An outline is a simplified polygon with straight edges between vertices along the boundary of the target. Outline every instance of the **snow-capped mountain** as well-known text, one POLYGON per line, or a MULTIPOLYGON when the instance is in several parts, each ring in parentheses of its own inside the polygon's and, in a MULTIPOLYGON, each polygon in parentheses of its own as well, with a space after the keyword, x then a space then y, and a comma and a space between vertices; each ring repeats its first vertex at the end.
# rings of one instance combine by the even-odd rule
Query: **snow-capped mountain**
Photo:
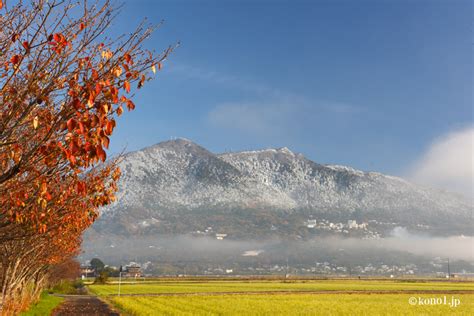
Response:
POLYGON ((261 222, 260 227, 270 227, 285 226, 278 220, 282 218, 297 226, 299 220, 302 227, 306 218, 339 220, 345 222, 352 219, 410 227, 422 226, 431 228, 431 232, 450 233, 469 233, 472 223, 472 204, 458 195, 415 185, 402 179, 373 172, 365 172, 343 166, 318 164, 286 148, 215 154, 186 139, 178 139, 161 143, 126 155, 120 165, 122 172, 116 203, 102 210, 102 216, 94 226, 96 230, 105 231, 124 229, 128 232, 147 231, 158 233, 192 233, 202 226, 220 225, 216 215, 225 217, 221 222, 231 221, 230 226, 244 226, 261 222), (191 215, 195 220, 186 220, 191 215), (200 224, 193 227, 197 220, 200 224))

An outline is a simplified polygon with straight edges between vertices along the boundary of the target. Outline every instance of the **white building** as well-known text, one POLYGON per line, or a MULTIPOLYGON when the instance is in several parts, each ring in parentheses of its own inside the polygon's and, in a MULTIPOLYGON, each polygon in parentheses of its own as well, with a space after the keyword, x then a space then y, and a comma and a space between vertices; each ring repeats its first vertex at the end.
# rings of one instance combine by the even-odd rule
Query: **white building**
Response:
POLYGON ((348 221, 347 225, 349 229, 356 229, 358 228, 358 224, 357 224, 356 220, 348 220, 348 221))
POLYGON ((216 238, 216 239, 221 240, 223 240, 226 236, 227 238, 227 234, 217 233, 215 234, 216 238))

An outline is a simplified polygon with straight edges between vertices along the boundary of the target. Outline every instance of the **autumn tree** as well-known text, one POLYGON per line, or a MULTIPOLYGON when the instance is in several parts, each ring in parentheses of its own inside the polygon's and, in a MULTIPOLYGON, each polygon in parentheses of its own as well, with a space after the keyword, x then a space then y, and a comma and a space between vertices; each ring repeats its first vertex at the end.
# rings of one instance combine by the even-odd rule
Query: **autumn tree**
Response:
POLYGON ((116 183, 120 175, 116 160, 106 161, 110 138, 117 124, 116 118, 126 110, 134 110, 133 94, 152 78, 173 48, 168 48, 160 54, 143 50, 143 43, 156 27, 141 24, 127 36, 112 38, 105 36, 118 11, 107 1, 98 1, 91 4, 86 1, 37 0, 26 3, 20 1, 11 6, 7 1, 0 0, 0 235, 0 311, 4 314, 17 313, 20 308, 16 302, 27 305, 30 299, 26 296, 36 296, 52 266, 60 264, 76 255, 80 245, 82 232, 98 217, 98 208, 113 202, 117 187, 116 183), (35 293, 24 294, 28 284, 36 284, 35 293))

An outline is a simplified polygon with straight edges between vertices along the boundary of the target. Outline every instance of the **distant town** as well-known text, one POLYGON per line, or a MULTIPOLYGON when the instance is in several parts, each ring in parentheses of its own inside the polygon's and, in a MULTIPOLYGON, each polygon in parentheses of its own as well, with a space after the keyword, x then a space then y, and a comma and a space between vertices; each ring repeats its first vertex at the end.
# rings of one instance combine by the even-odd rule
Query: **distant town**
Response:
MULTIPOLYGON (((393 278, 419 275, 424 275, 437 278, 472 278, 474 274, 471 266, 467 263, 457 262, 451 265, 444 258, 436 257, 426 265, 408 264, 391 265, 382 263, 350 266, 339 265, 326 261, 320 262, 316 261, 310 265, 298 263, 268 264, 241 264, 234 263, 226 265, 209 263, 171 262, 136 262, 132 261, 120 267, 104 265, 100 270, 108 271, 109 276, 128 278, 157 277, 216 276, 235 276, 280 275, 284 277, 294 276, 311 277, 327 277, 331 276, 348 277, 358 277, 381 276, 393 278)), ((83 279, 97 276, 99 271, 88 261, 81 266, 81 275, 83 279)), ((258 250, 247 253, 248 257, 258 255, 258 250)))

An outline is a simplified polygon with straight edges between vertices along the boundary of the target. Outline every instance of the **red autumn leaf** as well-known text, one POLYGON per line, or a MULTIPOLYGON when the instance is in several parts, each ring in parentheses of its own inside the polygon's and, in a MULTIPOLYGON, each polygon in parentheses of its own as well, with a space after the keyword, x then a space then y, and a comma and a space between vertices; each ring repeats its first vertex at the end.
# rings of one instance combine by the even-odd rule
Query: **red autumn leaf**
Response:
POLYGON ((98 158, 104 162, 105 162, 106 158, 106 154, 101 145, 97 145, 96 148, 96 150, 98 158))
POLYGON ((18 40, 20 36, 19 34, 15 33, 14 33, 11 38, 12 42, 16 42, 16 40, 18 40))
POLYGON ((99 75, 97 71, 98 70, 92 69, 92 75, 91 75, 93 80, 97 80, 99 77, 99 75))
POLYGON ((80 23, 79 28, 81 32, 85 27, 85 24, 84 23, 80 23))
POLYGON ((56 33, 53 35, 53 39, 57 42, 60 42, 62 38, 61 35, 62 34, 56 33))
POLYGON ((83 123, 81 122, 79 122, 78 125, 79 125, 80 133, 83 135, 85 135, 85 128, 83 123))
POLYGON ((83 108, 84 107, 79 100, 80 99, 75 98, 74 100, 73 98, 72 105, 76 110, 79 110, 83 108))
POLYGON ((72 155, 76 155, 79 149, 74 141, 72 141, 69 146, 69 149, 72 155))
POLYGON ((95 90, 96 95, 99 95, 102 89, 102 86, 98 83, 96 83, 95 90))
POLYGON ((67 127, 69 132, 72 132, 76 126, 76 121, 72 118, 68 120, 67 123, 67 127))
POLYGON ((76 163, 76 159, 74 155, 70 154, 69 154, 67 158, 70 162, 72 164, 70 165, 75 165, 76 163))
POLYGON ((30 46, 28 42, 29 41, 24 41, 22 44, 22 45, 28 52, 30 50, 30 46))
POLYGON ((131 64, 132 63, 132 59, 129 53, 126 53, 124 56, 125 59, 128 64, 131 64))
POLYGON ((50 201, 52 198, 51 194, 48 192, 46 192, 45 195, 45 199, 48 201, 50 201))
POLYGON ((19 63, 20 59, 20 56, 18 55, 13 55, 10 60, 11 63, 15 65, 19 63))

